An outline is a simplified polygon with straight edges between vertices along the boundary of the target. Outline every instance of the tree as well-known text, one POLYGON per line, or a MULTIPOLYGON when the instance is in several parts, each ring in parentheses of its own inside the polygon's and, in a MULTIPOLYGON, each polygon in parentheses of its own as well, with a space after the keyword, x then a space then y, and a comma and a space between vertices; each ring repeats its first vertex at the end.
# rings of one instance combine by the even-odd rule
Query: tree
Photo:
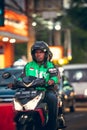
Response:
POLYGON ((64 18, 63 17, 64 21, 63 23, 67 25, 71 28, 72 36, 72 45, 73 57, 73 61, 72 59, 71 63, 86 63, 87 61, 87 4, 86 0, 81 0, 75 1, 77 0, 71 0, 71 4, 69 9, 67 11, 66 9, 66 14, 67 14, 64 18))
POLYGON ((72 23, 76 26, 83 30, 87 30, 87 20, 86 22, 87 18, 87 2, 84 1, 86 0, 78 0, 77 2, 74 0, 72 0, 71 3, 70 9, 68 11, 67 9, 68 15, 69 16, 72 23))

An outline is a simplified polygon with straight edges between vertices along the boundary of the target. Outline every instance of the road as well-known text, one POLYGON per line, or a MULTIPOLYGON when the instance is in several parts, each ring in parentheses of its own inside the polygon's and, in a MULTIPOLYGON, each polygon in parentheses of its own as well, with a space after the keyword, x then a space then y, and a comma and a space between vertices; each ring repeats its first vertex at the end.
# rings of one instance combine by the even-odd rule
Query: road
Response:
POLYGON ((77 110, 73 113, 69 113, 67 110, 66 112, 64 116, 65 116, 65 117, 67 128, 63 130, 87 130, 87 107, 79 107, 75 109, 77 110))
MULTIPOLYGON (((63 129, 66 130, 87 130, 87 106, 83 106, 85 107, 76 107, 76 111, 72 113, 69 112, 68 109, 66 111, 64 115, 66 122, 67 128, 63 129)), ((13 111, 12 113, 13 109, 11 108, 13 108, 11 104, 7 105, 7 103, 5 108, 5 104, 4 104, 0 106, 1 109, 0 110, 1 114, 0 112, 0 130, 7 130, 5 129, 10 130, 15 130, 15 123, 13 126, 13 117, 12 119, 13 115, 13 111), (7 127, 8 125, 8 129, 7 127), (8 120, 9 119, 11 120, 8 120)))

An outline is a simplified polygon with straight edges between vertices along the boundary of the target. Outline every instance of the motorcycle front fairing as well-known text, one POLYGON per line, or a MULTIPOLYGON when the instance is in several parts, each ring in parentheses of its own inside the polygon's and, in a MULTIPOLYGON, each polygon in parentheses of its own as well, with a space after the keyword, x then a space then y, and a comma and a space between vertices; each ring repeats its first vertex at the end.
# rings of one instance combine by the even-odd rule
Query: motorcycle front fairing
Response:
POLYGON ((29 121, 31 117, 32 119, 32 121, 36 119, 37 117, 39 121, 40 124, 41 122, 42 126, 45 125, 45 124, 48 120, 48 115, 47 117, 48 113, 48 109, 47 104, 43 102, 43 99, 45 95, 45 91, 43 92, 44 91, 34 91, 36 90, 32 91, 33 92, 34 92, 32 97, 32 92, 29 96, 28 94, 26 99, 26 96, 25 98, 23 97, 22 99, 22 97, 18 99, 18 98, 15 97, 13 101, 14 103, 15 111, 16 109, 17 113, 21 113, 22 114, 18 117, 17 115, 19 121, 21 118, 22 123, 23 122, 28 120, 29 121), (38 117, 35 116, 37 115, 38 117), (34 93, 36 92, 36 94, 34 93))
MULTIPOLYGON (((18 120, 22 119, 21 120, 21 122, 24 122, 28 120, 29 121, 31 117, 33 123, 33 120, 37 120, 35 122, 39 121, 38 124, 39 122, 42 126, 45 125, 48 120, 48 110, 47 103, 43 103, 43 100, 45 95, 45 91, 43 90, 46 90, 42 88, 44 88, 43 83, 44 81, 43 79, 39 79, 39 78, 34 80, 28 84, 28 79, 27 82, 27 86, 26 88, 26 83, 23 82, 23 83, 25 86, 25 88, 21 88, 21 86, 16 93, 15 97, 13 101, 14 101, 14 105, 15 109, 18 113, 22 113, 21 116, 18 117, 18 120), (43 87, 39 88, 36 86, 40 86, 39 83, 43 86, 43 87), (38 118, 38 120, 35 119, 38 118), (27 111, 27 116, 26 114, 27 111), (24 118, 26 117, 27 119, 24 118)), ((29 78, 28 76, 27 79, 29 78)))
POLYGON ((40 94, 36 94, 36 96, 33 96, 33 99, 31 95, 31 97, 28 96, 24 98, 14 98, 14 101, 13 99, 14 103, 15 110, 19 111, 30 110, 34 110, 37 106, 40 100, 41 101, 43 98, 43 92, 38 93, 40 94))
MULTIPOLYGON (((14 79, 13 88, 11 89, 16 89, 16 93, 14 98, 13 100, 15 111, 16 111, 15 120, 17 126, 17 130, 22 130, 27 129, 23 127, 28 127, 31 123, 29 122, 32 122, 34 127, 38 127, 42 125, 43 126, 48 120, 48 110, 47 103, 45 103, 44 104, 43 99, 45 95, 45 92, 43 88, 45 88, 45 82, 43 78, 39 78, 35 77, 33 79, 32 75, 31 77, 25 77, 20 80, 17 80, 15 76, 14 75, 10 75, 10 73, 6 72, 8 73, 3 74, 3 78, 6 79, 10 78, 10 77, 14 79), (36 88, 39 87, 38 89, 36 88)), ((29 129, 32 129, 30 126, 29 129)))

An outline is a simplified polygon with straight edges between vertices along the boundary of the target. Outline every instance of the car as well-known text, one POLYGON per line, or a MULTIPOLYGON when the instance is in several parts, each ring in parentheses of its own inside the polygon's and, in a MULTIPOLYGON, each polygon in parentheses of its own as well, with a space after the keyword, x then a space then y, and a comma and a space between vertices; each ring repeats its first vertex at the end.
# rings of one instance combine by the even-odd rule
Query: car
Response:
POLYGON ((12 102, 15 94, 16 90, 13 90, 7 87, 8 84, 14 82, 13 80, 12 82, 12 78, 6 79, 3 78, 2 75, 4 72, 10 72, 10 73, 15 75, 17 78, 20 77, 20 76, 22 72, 24 67, 23 66, 20 66, 16 67, 11 67, 3 69, 0 69, 0 102, 12 102))
POLYGON ((75 98, 77 103, 82 102, 83 102, 83 103, 87 101, 87 64, 71 64, 63 66, 64 72, 64 73, 73 87, 74 87, 75 93, 75 98))
POLYGON ((62 111, 65 112, 65 109, 68 108, 69 108, 70 112, 74 112, 75 110, 75 105, 76 107, 75 100, 75 93, 74 88, 70 83, 67 78, 64 74, 60 72, 60 81, 58 87, 58 92, 59 90, 58 94, 61 95, 62 99, 62 103, 63 103, 62 107, 62 111))

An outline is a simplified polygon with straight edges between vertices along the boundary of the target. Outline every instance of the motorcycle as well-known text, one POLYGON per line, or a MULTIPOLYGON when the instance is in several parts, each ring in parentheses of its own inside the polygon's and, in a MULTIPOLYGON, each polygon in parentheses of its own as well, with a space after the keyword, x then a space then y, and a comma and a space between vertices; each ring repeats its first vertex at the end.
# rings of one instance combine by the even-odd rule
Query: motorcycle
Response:
MULTIPOLYGON (((23 77, 22 80, 17 80, 15 76, 10 74, 9 72, 6 72, 1 76, 5 79, 7 79, 11 77, 15 80, 14 81, 13 88, 11 89, 16 89, 16 91, 13 101, 14 107, 16 112, 15 119, 14 119, 16 123, 16 126, 17 130, 43 130, 45 127, 49 119, 49 114, 48 107, 47 103, 43 102, 43 100, 45 96, 46 89, 47 87, 45 86, 46 82, 45 82, 44 78, 38 78, 31 76, 27 77, 23 77), (38 87, 39 86, 41 87, 38 87)), ((59 124, 61 124, 58 121, 60 121, 60 119, 58 116, 57 120, 58 123, 57 124, 56 129, 60 128, 59 124)))
POLYGON ((59 89, 61 85, 60 83, 57 88, 56 93, 58 100, 57 105, 58 109, 57 120, 57 125, 58 127, 56 128, 63 130, 61 129, 65 129, 67 126, 66 127, 66 122, 64 117, 63 106, 63 98, 61 92, 60 94, 60 89, 59 89))

